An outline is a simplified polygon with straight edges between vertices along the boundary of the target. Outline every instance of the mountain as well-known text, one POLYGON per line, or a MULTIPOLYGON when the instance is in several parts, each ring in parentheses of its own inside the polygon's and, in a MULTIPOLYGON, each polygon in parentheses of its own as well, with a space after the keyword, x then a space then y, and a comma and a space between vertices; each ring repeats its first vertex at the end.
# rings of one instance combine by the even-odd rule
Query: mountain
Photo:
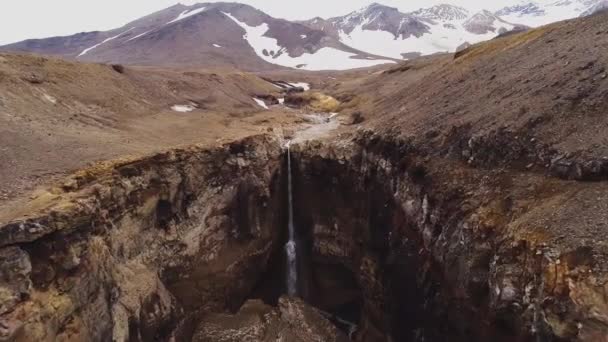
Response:
POLYGON ((132 22, 120 28, 111 31, 82 33, 67 37, 28 40, 2 47, 2 50, 48 54, 81 61, 170 66, 199 66, 212 67, 231 66, 243 69, 271 69, 279 66, 311 70, 334 69, 347 69, 394 62, 384 57, 373 56, 345 45, 327 34, 301 24, 274 18, 248 5, 233 3, 202 3, 191 6, 179 4, 132 22))
POLYGON ((341 17, 332 18, 327 20, 317 18, 303 23, 309 27, 327 32, 345 44, 354 48, 371 53, 396 58, 405 58, 413 56, 447 52, 454 52, 458 46, 467 43, 474 43, 493 38, 502 33, 522 26, 507 22, 487 11, 476 13, 470 13, 466 8, 445 4, 439 5, 409 13, 402 13, 398 9, 374 3, 362 9, 341 17))
POLYGON ((462 7, 455 6, 446 4, 441 4, 428 8, 424 8, 414 12, 411 14, 420 18, 429 20, 438 21, 463 20, 469 18, 469 11, 462 7))
POLYGON ((470 18, 463 23, 463 27, 469 32, 474 34, 483 35, 491 34, 492 35, 505 33, 514 29, 517 25, 512 24, 507 22, 490 12, 485 10, 475 14, 470 18))
POLYGON ((103 32, 85 32, 66 37, 28 40, 0 47, 4 51, 30 52, 56 56, 79 61, 177 67, 232 67, 247 70, 268 70, 282 67, 309 70, 339 70, 372 66, 430 54, 454 52, 460 47, 491 39, 509 31, 542 25, 556 21, 591 14, 608 7, 608 0, 541 0, 534 2, 525 0, 494 12, 484 10, 472 12, 465 8, 448 4, 442 4, 405 13, 395 8, 375 3, 343 16, 326 19, 319 17, 304 21, 291 21, 275 18, 248 5, 233 3, 201 3, 190 6, 179 4, 136 20, 120 28, 103 32))
POLYGON ((536 27, 559 21, 587 15, 594 13, 594 8, 600 9, 601 5, 607 2, 604 0, 542 0, 538 1, 524 1, 515 5, 505 7, 493 13, 507 21, 532 27, 536 27))
POLYGON ((525 16, 536 17, 545 16, 546 14, 545 10, 538 4, 530 2, 530 3, 521 4, 505 7, 495 12, 496 15, 502 17, 515 16, 516 18, 520 18, 525 16))

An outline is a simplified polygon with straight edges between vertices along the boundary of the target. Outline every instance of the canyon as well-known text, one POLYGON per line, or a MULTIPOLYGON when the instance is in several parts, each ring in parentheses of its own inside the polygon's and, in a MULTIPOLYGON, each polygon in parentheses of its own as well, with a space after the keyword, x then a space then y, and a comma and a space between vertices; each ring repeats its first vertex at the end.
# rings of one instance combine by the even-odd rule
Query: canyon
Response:
POLYGON ((9 161, 0 167, 4 197, 0 203, 0 341, 586 341, 604 341, 608 335, 607 189, 608 169, 605 140, 607 87, 608 14, 600 14, 480 42, 454 54, 424 57, 394 65, 344 72, 307 73, 281 70, 259 74, 74 63, 40 56, 0 54, 1 157, 9 161), (14 186, 16 175, 36 179, 24 187, 14 186))
MULTIPOLYGON (((279 142, 266 136, 256 136, 211 149, 175 150, 141 160, 119 163, 75 175, 71 187, 39 195, 32 202, 26 218, 1 227, 3 278, 2 305, 4 339, 20 341, 73 341, 100 340, 139 341, 164 340, 222 341, 257 340, 347 341, 349 335, 354 341, 414 340, 449 341, 489 340, 516 341, 564 339, 596 340, 606 333, 599 314, 606 303, 602 295, 603 273, 594 248, 574 238, 547 238, 561 231, 532 232, 522 228, 538 219, 529 207, 539 191, 527 185, 539 176, 523 174, 493 174, 442 163, 427 163, 404 142, 387 141, 367 131, 344 140, 327 143, 316 141, 293 146, 294 216, 298 246, 298 293, 308 304, 287 296, 284 246, 287 240, 287 157, 279 142), (448 178, 441 170, 450 169, 448 178)), ((576 196, 565 201, 578 201, 584 192, 598 191, 597 186, 545 179, 537 184, 576 196)))

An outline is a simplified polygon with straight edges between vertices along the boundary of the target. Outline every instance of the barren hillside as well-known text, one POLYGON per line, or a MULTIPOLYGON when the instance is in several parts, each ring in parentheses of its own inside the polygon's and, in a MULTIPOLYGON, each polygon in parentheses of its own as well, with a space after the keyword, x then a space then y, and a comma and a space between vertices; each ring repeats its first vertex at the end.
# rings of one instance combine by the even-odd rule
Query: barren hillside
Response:
POLYGON ((583 161, 608 157, 607 140, 608 118, 605 114, 608 109, 608 58, 605 53, 608 49, 608 23, 606 14, 551 25, 527 32, 508 36, 473 46, 455 55, 432 57, 411 61, 367 77, 329 88, 338 97, 351 102, 344 105, 347 111, 360 111, 371 121, 377 132, 410 140, 442 154, 451 145, 455 134, 462 136, 461 149, 466 149, 468 144, 492 145, 515 144, 521 148, 517 155, 501 157, 523 158, 542 167, 556 157, 562 156, 583 161))
POLYGON ((0 201, 42 182, 48 182, 49 177, 80 168, 93 161, 110 159, 128 155, 137 155, 164 150, 172 146, 213 142, 259 132, 262 128, 255 123, 270 118, 279 123, 283 118, 260 107, 253 99, 254 95, 277 94, 280 89, 255 75, 231 70, 165 70, 150 68, 119 68, 119 72, 109 65, 68 62, 56 59, 26 55, 1 54, 0 59, 0 133, 0 177, 3 181, 0 191, 0 201), (190 112, 175 111, 172 106, 189 108, 190 112))

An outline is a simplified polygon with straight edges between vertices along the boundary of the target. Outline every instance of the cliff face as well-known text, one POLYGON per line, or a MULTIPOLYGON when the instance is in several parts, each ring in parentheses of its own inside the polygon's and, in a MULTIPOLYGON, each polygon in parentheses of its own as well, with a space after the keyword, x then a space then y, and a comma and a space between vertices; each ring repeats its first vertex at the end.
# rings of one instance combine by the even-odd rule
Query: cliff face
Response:
MULTIPOLYGON (((323 265, 346 269, 356 281, 342 284, 344 289, 358 290, 358 296, 347 300, 358 300, 361 319, 357 341, 384 340, 389 333, 397 340, 443 340, 449 335, 451 341, 489 340, 519 341, 544 340, 601 340, 607 333, 603 313, 605 309, 606 251, 598 228, 606 225, 605 216, 592 214, 602 210, 606 189, 603 183, 568 182, 546 175, 507 169, 474 169, 454 160, 428 158, 409 142, 364 132, 349 143, 303 145, 299 156, 301 178, 296 205, 305 211, 299 223, 310 231, 313 276, 311 282, 318 284, 327 278, 323 265)), ((326 288, 317 285, 318 292, 327 294, 326 288)))
POLYGON ((1 228, 1 258, 0 307, 3 325, 2 334, 4 339, 19 341, 146 341, 169 338, 173 334, 187 333, 187 319, 203 311, 238 308, 254 286, 267 261, 277 239, 280 199, 277 194, 280 149, 264 138, 252 138, 213 149, 194 148, 169 152, 141 160, 104 165, 77 174, 65 182, 62 189, 55 189, 34 199, 27 217, 15 220, 1 228))

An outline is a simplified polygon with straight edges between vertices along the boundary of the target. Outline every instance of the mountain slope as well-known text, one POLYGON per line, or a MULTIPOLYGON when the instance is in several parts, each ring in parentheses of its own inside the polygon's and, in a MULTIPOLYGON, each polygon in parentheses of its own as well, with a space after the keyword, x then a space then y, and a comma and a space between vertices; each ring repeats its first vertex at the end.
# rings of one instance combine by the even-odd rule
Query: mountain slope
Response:
POLYGON ((507 21, 532 27, 536 27, 563 20, 589 15, 595 12, 594 8, 599 7, 606 0, 540 0, 536 1, 523 1, 519 4, 505 7, 493 13, 507 21))
POLYGON ((214 67, 229 66, 244 69, 274 69, 276 65, 311 70, 355 68, 393 62, 385 58, 373 56, 347 46, 324 33, 300 24, 274 18, 248 5, 232 3, 203 3, 190 6, 176 5, 128 24, 121 28, 105 32, 82 33, 73 36, 31 40, 5 46, 2 50, 29 52, 54 55, 81 61, 106 62, 145 65, 178 66, 197 66, 214 67))

